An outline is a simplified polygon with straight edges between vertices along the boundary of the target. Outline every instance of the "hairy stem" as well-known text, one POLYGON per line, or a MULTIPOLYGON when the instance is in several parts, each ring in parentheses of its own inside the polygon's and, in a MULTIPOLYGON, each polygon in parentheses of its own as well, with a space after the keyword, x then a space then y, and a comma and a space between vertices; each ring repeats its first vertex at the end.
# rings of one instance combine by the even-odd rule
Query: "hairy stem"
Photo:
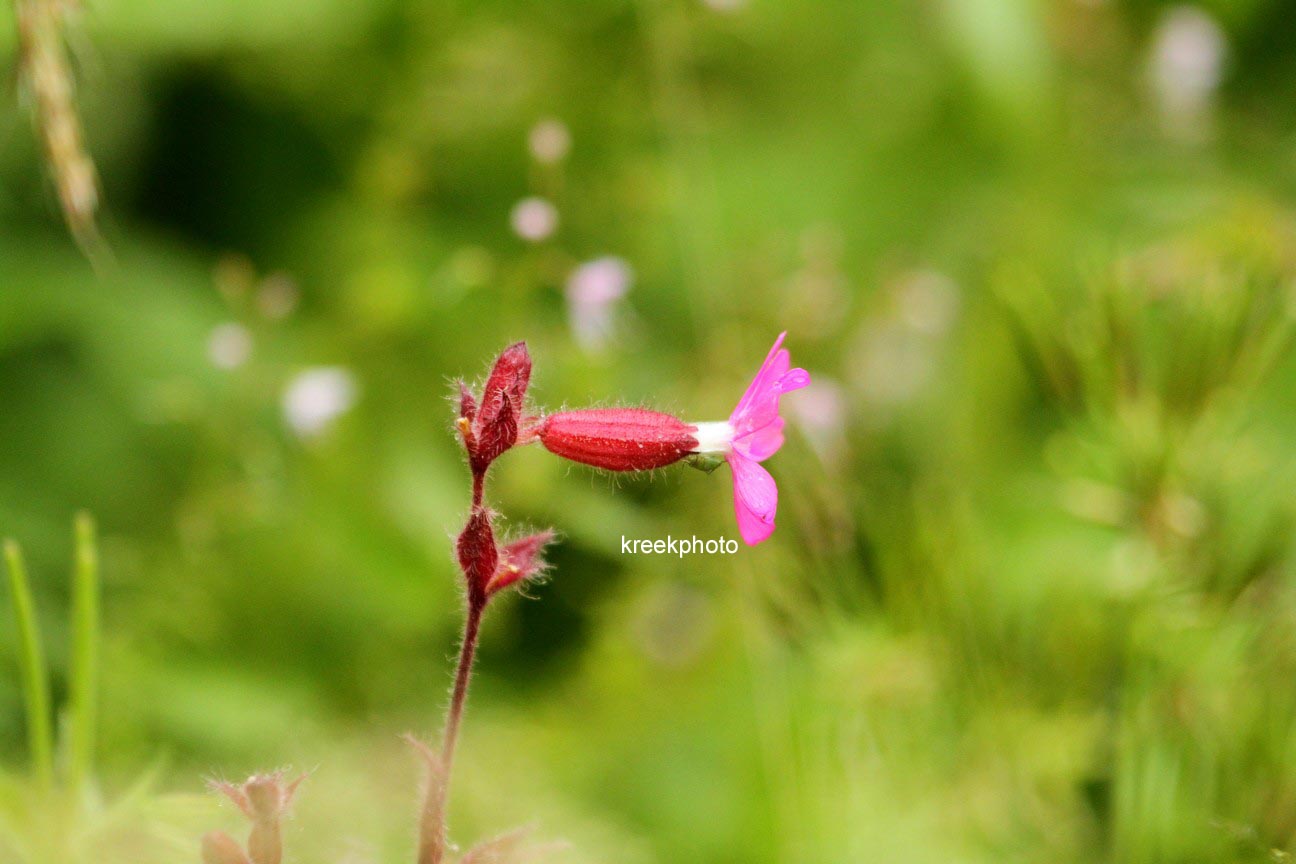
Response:
POLYGON ((451 700, 446 719, 440 758, 430 764, 430 772, 421 828, 419 864, 441 864, 447 844, 446 813, 451 768, 466 701, 468 686, 476 651, 481 621, 485 606, 485 597, 470 596, 464 633, 461 645, 451 700))
POLYGON ((482 506, 484 492, 485 472, 478 473, 474 471, 472 485, 472 508, 474 512, 482 506))
POLYGON ((448 711, 442 749, 443 770, 448 780, 465 704, 469 680, 476 650, 481 620, 485 604, 484 599, 471 598, 458 663, 450 707, 448 711))

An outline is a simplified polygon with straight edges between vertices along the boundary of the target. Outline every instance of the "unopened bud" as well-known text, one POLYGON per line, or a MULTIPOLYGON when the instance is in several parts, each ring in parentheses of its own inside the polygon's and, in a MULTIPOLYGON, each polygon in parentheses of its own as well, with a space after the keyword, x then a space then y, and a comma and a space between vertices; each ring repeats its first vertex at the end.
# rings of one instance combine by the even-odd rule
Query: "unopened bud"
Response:
POLYGON ((459 563, 467 581, 470 597, 473 603, 483 602, 488 593, 488 587, 496 572, 499 562, 499 552, 494 537, 489 514, 484 508, 476 508, 457 540, 456 549, 459 563))
POLYGON ((528 386, 532 368, 532 362, 524 342, 518 342, 505 349, 497 359, 483 389, 483 405, 496 393, 502 393, 507 395, 516 413, 520 413, 522 403, 528 386))
POLYGON ((523 341, 508 347, 497 359, 482 391, 480 401, 476 401, 466 387, 460 384, 460 408, 458 424, 470 457, 470 463, 474 474, 482 475, 493 461, 517 443, 525 396, 533 364, 523 341))
POLYGON ((474 473, 482 473, 497 458, 517 443, 518 434, 518 420, 511 400, 502 392, 496 394, 484 403, 478 415, 479 421, 474 436, 474 447, 471 453, 470 459, 474 473))

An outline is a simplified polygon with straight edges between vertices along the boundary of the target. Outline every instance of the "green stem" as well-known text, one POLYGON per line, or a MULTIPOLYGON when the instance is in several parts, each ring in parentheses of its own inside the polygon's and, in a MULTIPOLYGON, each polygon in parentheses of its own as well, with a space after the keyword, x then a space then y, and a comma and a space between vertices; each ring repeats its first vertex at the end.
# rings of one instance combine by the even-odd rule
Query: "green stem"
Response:
POLYGON ((77 793, 82 790, 90 774, 94 759, 98 689, 99 609, 100 582, 94 522, 90 515, 84 512, 77 515, 75 526, 75 562, 73 574, 71 663, 69 705, 69 787, 77 793))
POLYGON ((20 656, 20 673, 25 702, 29 746, 34 772, 42 788, 49 792, 53 787, 53 737, 50 708, 50 696, 47 668, 42 648, 39 626, 26 569, 20 547, 12 539, 4 542, 4 555, 10 579, 10 585, 16 617, 20 656))

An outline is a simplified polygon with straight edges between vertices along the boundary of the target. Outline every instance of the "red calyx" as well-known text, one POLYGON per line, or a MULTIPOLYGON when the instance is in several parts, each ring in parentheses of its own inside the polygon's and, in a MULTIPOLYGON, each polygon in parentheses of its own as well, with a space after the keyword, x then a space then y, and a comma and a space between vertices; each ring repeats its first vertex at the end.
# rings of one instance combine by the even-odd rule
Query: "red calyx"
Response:
POLYGON ((499 552, 494 538, 489 511, 480 507, 473 511, 464 529, 457 539, 456 550, 460 567, 466 578, 471 603, 478 604, 485 602, 491 580, 495 577, 499 562, 499 552))
POLYGON ((480 402, 476 401, 464 385, 460 385, 459 427, 469 454, 471 468, 475 476, 483 475, 493 461, 517 443, 525 396, 533 364, 523 341, 506 348, 497 359, 482 391, 480 402))
POLYGON ((521 413, 522 402, 532 370, 532 362, 524 342, 518 342, 506 348, 497 359, 483 389, 483 405, 487 405, 494 394, 501 393, 509 397, 515 412, 521 413))
POLYGON ((648 470, 669 465, 685 457, 697 447, 696 428, 669 414, 640 408, 609 408, 562 412, 544 417, 537 434, 545 448, 564 458, 612 471, 648 470))

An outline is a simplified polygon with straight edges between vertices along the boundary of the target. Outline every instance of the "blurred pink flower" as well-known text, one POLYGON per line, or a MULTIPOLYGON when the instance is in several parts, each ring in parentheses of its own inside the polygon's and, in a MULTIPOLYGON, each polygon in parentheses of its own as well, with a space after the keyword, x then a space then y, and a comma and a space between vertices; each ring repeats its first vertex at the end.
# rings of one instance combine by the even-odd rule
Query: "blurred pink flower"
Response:
POLYGON ((616 307, 632 285, 633 274, 627 262, 616 256, 605 256, 581 264, 569 275, 566 286, 566 296, 570 326, 577 341, 588 350, 600 350, 613 334, 616 307))
POLYGON ((778 496, 775 480, 759 463, 773 455, 782 446, 784 421, 779 414, 780 395, 809 386, 810 374, 802 368, 790 368, 790 353, 781 346, 787 333, 781 333, 727 422, 696 424, 697 452, 723 453, 733 472, 735 511, 740 532, 747 545, 755 545, 767 539, 774 530, 778 496))
POLYGON ((510 222, 515 233, 524 240, 531 242, 539 242, 548 238, 556 231, 558 224, 558 212, 554 205, 547 200, 539 197, 528 197, 518 202, 511 211, 510 222))
POLYGON ((567 126, 559 120, 552 118, 545 118, 536 123, 528 133, 528 145, 533 159, 543 164, 552 164, 562 161, 568 154, 571 144, 571 136, 567 126))
POLYGON ((1149 57, 1149 77, 1168 131, 1188 137, 1198 137, 1209 132, 1209 120, 1216 94, 1224 74, 1228 51, 1227 38, 1217 21, 1203 10, 1187 5, 1172 7, 1163 13, 1155 31, 1149 57))
POLYGON ((818 376, 814 387, 794 401, 791 409, 794 419, 803 431, 809 443, 824 463, 835 464, 840 461, 846 448, 846 402, 844 390, 838 382, 818 376))

